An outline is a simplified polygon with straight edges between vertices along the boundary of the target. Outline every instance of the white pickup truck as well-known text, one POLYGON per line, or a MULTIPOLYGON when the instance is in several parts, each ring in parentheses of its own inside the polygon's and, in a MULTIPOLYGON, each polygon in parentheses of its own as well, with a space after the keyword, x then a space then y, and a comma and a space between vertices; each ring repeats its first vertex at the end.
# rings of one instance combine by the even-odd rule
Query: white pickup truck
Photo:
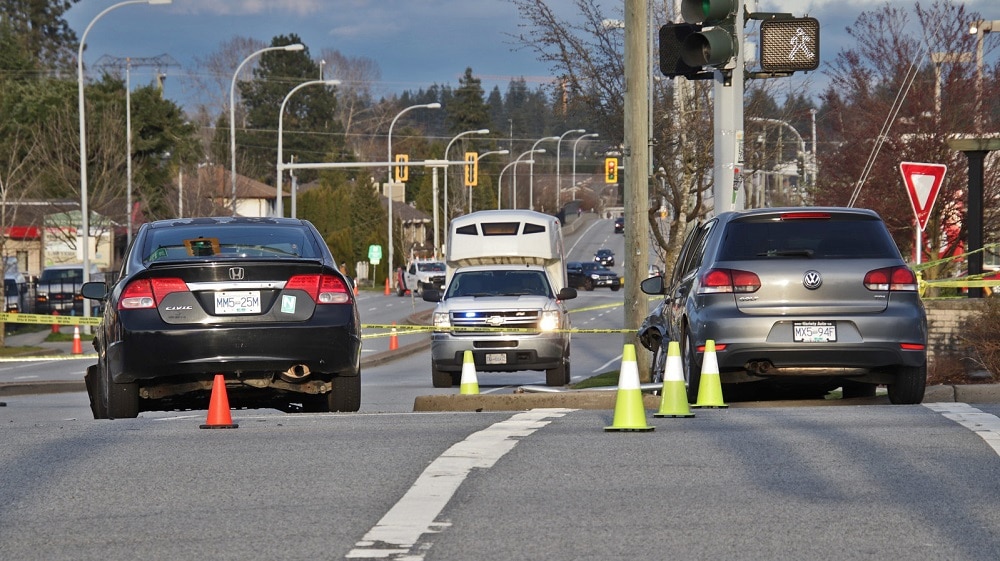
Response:
POLYGON ((472 351, 477 372, 545 371, 548 386, 562 386, 570 381, 570 318, 563 301, 577 297, 576 289, 567 286, 560 222, 556 217, 532 211, 518 210, 478 211, 453 219, 449 230, 446 261, 447 281, 444 291, 430 289, 423 291, 423 300, 438 303, 432 316, 434 329, 431 345, 433 387, 449 387, 459 384, 465 351, 472 351))
POLYGON ((406 268, 397 270, 396 291, 398 296, 404 296, 408 291, 418 296, 422 295, 423 291, 428 288, 443 290, 446 276, 446 266, 443 261, 412 261, 406 268))

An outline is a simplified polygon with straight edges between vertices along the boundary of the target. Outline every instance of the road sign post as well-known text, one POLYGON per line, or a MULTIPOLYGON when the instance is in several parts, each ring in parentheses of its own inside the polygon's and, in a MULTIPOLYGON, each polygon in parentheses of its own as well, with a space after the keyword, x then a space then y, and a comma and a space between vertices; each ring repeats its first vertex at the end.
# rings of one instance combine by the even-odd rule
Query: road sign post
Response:
POLYGON ((948 167, 942 164, 901 162, 899 166, 915 215, 917 223, 916 230, 916 246, 915 257, 917 265, 921 263, 922 251, 922 232, 925 228, 948 167))

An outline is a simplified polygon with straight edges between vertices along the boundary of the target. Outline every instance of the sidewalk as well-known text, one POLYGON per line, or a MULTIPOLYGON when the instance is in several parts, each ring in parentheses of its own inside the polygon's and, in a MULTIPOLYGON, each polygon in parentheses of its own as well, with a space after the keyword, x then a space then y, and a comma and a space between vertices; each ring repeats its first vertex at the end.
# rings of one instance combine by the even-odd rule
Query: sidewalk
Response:
MULTIPOLYGON (((72 354, 73 344, 71 340, 59 342, 49 342, 45 340, 52 332, 48 328, 44 330, 5 336, 5 347, 41 347, 43 351, 29 352, 33 355, 62 354, 72 354)), ((84 354, 95 353, 91 341, 92 335, 84 334, 81 329, 81 346, 84 354)), ((73 326, 62 326, 59 331, 66 335, 72 335, 74 330, 73 326)))

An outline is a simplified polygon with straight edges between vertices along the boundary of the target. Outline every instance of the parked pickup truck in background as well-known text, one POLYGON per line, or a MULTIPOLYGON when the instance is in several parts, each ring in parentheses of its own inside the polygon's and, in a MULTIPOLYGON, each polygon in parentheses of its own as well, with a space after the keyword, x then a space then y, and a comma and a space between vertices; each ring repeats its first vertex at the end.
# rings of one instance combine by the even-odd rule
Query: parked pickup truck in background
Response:
POLYGON ((423 291, 428 288, 443 290, 446 276, 446 267, 444 262, 438 261, 413 261, 404 269, 399 270, 397 276, 397 295, 404 296, 408 290, 418 296, 422 295, 423 291))
MULTIPOLYGON (((36 284, 35 313, 42 314, 50 314, 56 310, 61 314, 83 314, 84 300, 80 292, 83 281, 83 265, 58 265, 44 268, 36 284)), ((90 281, 102 281, 106 277, 95 268, 91 268, 90 281)))

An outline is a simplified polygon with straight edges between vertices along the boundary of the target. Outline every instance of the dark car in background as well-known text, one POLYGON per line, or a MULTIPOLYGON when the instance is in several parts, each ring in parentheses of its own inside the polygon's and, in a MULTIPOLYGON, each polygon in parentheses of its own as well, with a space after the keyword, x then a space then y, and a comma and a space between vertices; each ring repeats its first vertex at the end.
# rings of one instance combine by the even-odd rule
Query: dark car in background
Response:
POLYGON ((591 291, 599 287, 607 287, 614 291, 618 291, 621 286, 621 281, 617 274, 613 271, 597 263, 591 262, 567 262, 567 279, 570 287, 591 291))
POLYGON ((99 363, 88 368, 85 379, 95 418, 135 418, 140 411, 207 408, 215 374, 224 375, 229 400, 236 407, 272 407, 288 411, 357 411, 360 407, 360 321, 351 283, 339 270, 323 238, 310 222, 295 219, 226 217, 158 221, 142 225, 124 259, 120 278, 112 287, 102 282, 85 283, 82 295, 106 302, 103 320, 94 338, 99 363))
POLYGON ((812 207, 760 209, 725 213, 696 225, 685 240, 670 279, 654 276, 642 281, 641 288, 646 294, 663 295, 663 300, 641 325, 638 336, 643 345, 654 352, 653 379, 663 380, 667 340, 679 341, 690 400, 696 400, 706 340, 713 340, 724 392, 776 395, 792 393, 798 397, 819 397, 840 386, 844 397, 875 396, 877 385, 885 385, 891 404, 920 404, 926 385, 927 322, 914 272, 905 263, 884 222, 874 211, 850 208, 812 207))
POLYGON ((614 224, 614 233, 619 234, 624 234, 624 217, 616 217, 614 224))
POLYGON ((615 266, 615 261, 614 254, 611 250, 606 248, 603 248, 595 251, 594 262, 606 267, 615 266))

